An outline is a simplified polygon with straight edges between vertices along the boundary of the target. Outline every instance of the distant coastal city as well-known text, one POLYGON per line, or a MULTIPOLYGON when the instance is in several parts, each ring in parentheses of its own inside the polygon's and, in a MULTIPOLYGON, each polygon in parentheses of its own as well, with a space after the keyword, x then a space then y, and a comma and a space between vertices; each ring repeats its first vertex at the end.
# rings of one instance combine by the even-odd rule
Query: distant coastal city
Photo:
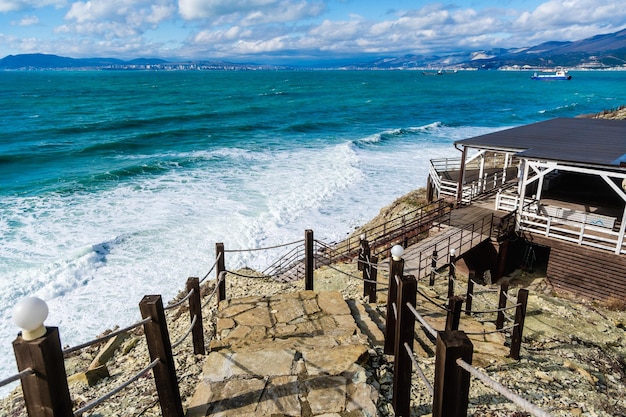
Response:
POLYGON ((383 57, 365 56, 359 59, 328 60, 321 57, 316 61, 308 62, 293 61, 289 62, 228 62, 224 60, 200 59, 150 58, 139 58, 128 60, 113 58, 73 58, 44 53, 10 55, 0 59, 0 70, 115 70, 138 71, 247 71, 270 70, 383 70, 451 71, 497 70, 520 71, 552 71, 559 66, 571 71, 596 70, 626 70, 626 29, 615 33, 599 35, 573 42, 548 42, 531 47, 519 48, 495 48, 490 50, 466 51, 428 55, 417 55, 411 54, 393 57, 383 57))

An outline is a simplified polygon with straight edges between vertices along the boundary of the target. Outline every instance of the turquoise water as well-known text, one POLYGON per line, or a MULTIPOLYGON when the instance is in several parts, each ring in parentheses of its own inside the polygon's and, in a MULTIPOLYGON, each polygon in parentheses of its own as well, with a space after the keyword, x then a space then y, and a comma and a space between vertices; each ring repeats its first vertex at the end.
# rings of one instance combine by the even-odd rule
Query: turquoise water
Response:
MULTIPOLYGON (((215 242, 224 242, 227 249, 261 247, 301 239, 306 228, 314 229, 316 238, 337 241, 403 193, 425 185, 429 158, 458 156, 453 141, 530 122, 597 112, 626 104, 626 72, 574 72, 571 82, 537 82, 526 72, 462 72, 433 77, 417 71, 293 72, 0 72, 0 305, 0 379, 15 371, 10 344, 18 330, 10 322, 11 308, 22 296, 37 295, 50 305, 48 324, 59 326, 64 344, 80 343, 116 324, 126 325, 138 319, 137 305, 144 293, 162 293, 167 300, 183 288, 187 276, 203 276, 213 263, 215 242)), ((258 252, 228 256, 227 268, 267 266, 276 254, 258 252)))

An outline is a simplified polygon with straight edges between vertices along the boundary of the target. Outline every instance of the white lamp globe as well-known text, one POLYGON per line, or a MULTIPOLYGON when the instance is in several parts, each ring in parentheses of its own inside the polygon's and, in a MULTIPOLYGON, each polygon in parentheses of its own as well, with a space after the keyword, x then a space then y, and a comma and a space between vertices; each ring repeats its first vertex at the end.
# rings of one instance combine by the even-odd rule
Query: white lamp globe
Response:
POLYGON ((44 301, 36 297, 28 297, 21 300, 14 306, 13 311, 12 320, 16 325, 22 329, 22 338, 27 341, 34 340, 46 334, 46 330, 43 324, 48 315, 48 306, 44 301))
POLYGON ((394 261, 399 261, 401 258, 404 252, 404 248, 400 245, 395 245, 391 248, 391 252, 392 258, 394 261))
POLYGON ((456 250, 454 249, 450 249, 450 254, 451 256, 455 256, 456 252, 456 250))

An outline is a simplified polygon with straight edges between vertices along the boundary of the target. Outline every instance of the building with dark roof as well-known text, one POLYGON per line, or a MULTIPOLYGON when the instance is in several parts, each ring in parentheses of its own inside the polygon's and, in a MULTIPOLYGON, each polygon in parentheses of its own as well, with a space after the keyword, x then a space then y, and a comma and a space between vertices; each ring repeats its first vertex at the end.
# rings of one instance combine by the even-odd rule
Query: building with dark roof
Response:
POLYGON ((526 242, 525 255, 539 256, 546 264, 546 274, 551 283, 556 287, 597 299, 608 299, 616 296, 626 300, 626 121, 577 118, 558 118, 457 141, 454 146, 461 152, 461 157, 455 160, 432 160, 428 183, 429 195, 450 199, 458 205, 468 205, 488 195, 495 196, 494 210, 515 213, 515 234, 526 242))

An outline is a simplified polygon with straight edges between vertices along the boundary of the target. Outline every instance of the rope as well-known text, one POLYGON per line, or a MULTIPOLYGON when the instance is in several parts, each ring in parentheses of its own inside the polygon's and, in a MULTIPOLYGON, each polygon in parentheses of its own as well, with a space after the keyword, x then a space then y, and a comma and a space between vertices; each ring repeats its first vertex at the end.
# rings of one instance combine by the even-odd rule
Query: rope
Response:
POLYGON ((437 336, 437 331, 429 324, 425 321, 425 320, 414 307, 414 306, 407 302, 407 306, 411 312, 415 315, 416 318, 424 327, 431 335, 432 337, 436 338, 437 336))
POLYGON ((428 390, 431 396, 435 395, 434 394, 434 390, 432 386, 426 377, 421 368, 417 362, 415 357, 409 345, 405 341, 404 345, 405 349, 407 352, 412 362, 414 367, 428 390))
POLYGON ((518 325, 514 323, 514 325, 499 329, 487 332, 486 331, 480 332, 465 332, 466 335, 487 335, 497 333, 503 333, 507 331, 512 329, 518 325))
POLYGON ((272 276, 270 275, 262 275, 260 276, 246 275, 233 271, 228 270, 227 272, 230 274, 243 278, 256 279, 263 279, 272 278, 272 276))
POLYGON ((378 281, 365 279, 361 277, 356 276, 349 273, 341 270, 332 266, 333 265, 325 265, 329 268, 346 275, 351 278, 361 281, 371 283, 380 284, 378 281))
POLYGON ((150 322, 152 319, 148 317, 138 322, 127 327, 110 333, 104 336, 100 337, 88 342, 63 350, 64 356, 84 348, 95 344, 101 342, 105 341, 113 337, 150 322))
POLYGON ((184 298, 177 302, 168 306, 164 307, 164 310, 167 310, 175 308, 181 305, 189 299, 194 292, 194 291, 193 287, 187 294, 184 298))
POLYGON ((542 410, 528 401, 492 379, 486 374, 478 370, 460 358, 456 360, 457 365, 464 369, 483 383, 508 399, 536 417, 552 417, 552 415, 542 410))
POLYGON ((491 310, 477 311, 472 311, 471 314, 480 314, 497 313, 501 312, 503 313, 508 310, 515 309, 519 306, 519 304, 515 304, 517 305, 491 310))
POLYGON ((225 253, 242 252, 250 252, 257 251, 274 249, 288 246, 301 243, 305 241, 303 240, 300 240, 292 242, 278 245, 267 247, 260 248, 244 249, 236 249, 224 250, 225 253))
POLYGON ((222 254, 223 253, 219 252, 214 263, 210 269, 205 275, 199 282, 200 284, 206 280, 217 265, 220 258, 221 258, 222 254))
POLYGON ((507 299, 508 300, 512 302, 516 302, 516 299, 515 298, 508 295, 508 293, 504 292, 503 293, 507 299))
POLYGON ((449 311, 449 309, 443 305, 439 304, 434 300, 430 297, 425 294, 418 289, 417 293, 418 293, 428 301, 438 307, 444 310, 445 311, 449 311))
POLYGON ((135 375, 133 377, 117 388, 104 395, 98 399, 92 401, 74 412, 74 417, 82 416, 83 413, 93 408, 121 391, 137 380, 151 370, 160 362, 160 358, 157 358, 146 367, 135 375))
POLYGON ((202 305, 201 309, 204 309, 210 302, 215 295, 222 281, 225 279, 226 273, 225 271, 222 271, 219 275, 218 279, 216 283, 212 293, 210 294, 208 299, 206 303, 202 305))
POLYGON ((25 377, 31 375, 35 373, 33 369, 29 367, 22 371, 12 376, 0 381, 0 387, 2 387, 11 383, 15 381, 20 380, 25 377))
POLYGON ((189 335, 192 331, 196 323, 198 316, 194 315, 190 326, 186 332, 179 340, 172 344, 171 348, 173 349, 178 347, 189 335))

